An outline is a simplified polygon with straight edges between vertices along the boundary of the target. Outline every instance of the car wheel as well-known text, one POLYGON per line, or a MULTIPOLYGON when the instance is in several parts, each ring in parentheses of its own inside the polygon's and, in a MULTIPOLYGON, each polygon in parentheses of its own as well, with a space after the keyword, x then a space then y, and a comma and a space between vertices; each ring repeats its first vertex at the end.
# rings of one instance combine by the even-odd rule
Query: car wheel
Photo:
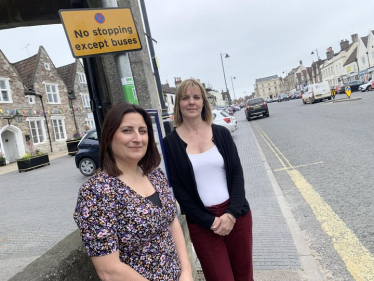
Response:
POLYGON ((80 161, 79 165, 79 169, 82 174, 86 176, 90 176, 94 174, 96 170, 96 165, 94 161, 92 159, 88 158, 84 158, 80 161))
POLYGON ((303 99, 302 98, 303 104, 306 104, 305 100, 303 99))
POLYGON ((331 97, 329 97, 328 100, 331 100, 331 97))
POLYGON ((250 117, 246 117, 246 120, 249 121, 252 119, 250 117))
POLYGON ((368 91, 371 91, 372 89, 373 88, 369 85, 367 88, 368 91))
POLYGON ((315 99, 313 98, 310 99, 311 103, 311 104, 315 103, 315 99))
POLYGON ((270 117, 269 112, 264 116, 269 117, 269 115, 270 117))

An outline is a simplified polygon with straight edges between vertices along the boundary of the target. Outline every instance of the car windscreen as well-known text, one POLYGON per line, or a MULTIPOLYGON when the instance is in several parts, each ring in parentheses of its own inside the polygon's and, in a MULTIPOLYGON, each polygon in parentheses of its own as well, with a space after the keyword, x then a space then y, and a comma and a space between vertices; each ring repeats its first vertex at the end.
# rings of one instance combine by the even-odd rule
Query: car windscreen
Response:
POLYGON ((230 117, 230 116, 227 112, 223 111, 219 112, 222 113, 220 114, 226 117, 230 117))
POLYGON ((263 99, 262 98, 260 99, 254 99, 248 100, 248 104, 251 105, 258 104, 259 103, 263 103, 263 99))

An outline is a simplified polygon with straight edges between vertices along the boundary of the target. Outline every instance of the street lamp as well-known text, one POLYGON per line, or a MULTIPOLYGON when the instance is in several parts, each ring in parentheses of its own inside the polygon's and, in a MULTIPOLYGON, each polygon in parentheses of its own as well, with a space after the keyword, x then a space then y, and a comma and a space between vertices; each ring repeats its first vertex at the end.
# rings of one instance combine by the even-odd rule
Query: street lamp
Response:
POLYGON ((30 87, 29 89, 24 91, 25 96, 26 95, 37 96, 40 98, 41 104, 42 106, 43 114, 45 121, 47 129, 48 135, 50 146, 51 152, 53 152, 53 150, 51 140, 49 128, 48 123, 46 116, 46 112, 45 111, 42 96, 43 98, 42 94, 38 93, 37 94, 33 88, 34 87, 30 87))
POLYGON ((229 91, 227 85, 225 74, 224 66, 222 56, 225 56, 225 58, 229 58, 230 56, 226 53, 220 53, 222 66, 223 70, 224 77, 226 89, 227 93, 229 93, 229 91))
POLYGON ((231 75, 232 88, 233 87, 234 100, 236 100, 234 87, 233 80, 234 79, 236 79, 236 77, 232 77, 231 75))
POLYGON ((315 54, 314 52, 315 50, 317 57, 319 61, 320 59, 320 57, 319 57, 317 48, 314 50, 312 50, 311 55, 315 54))
POLYGON ((17 123, 21 123, 24 116, 25 115, 21 114, 17 111, 15 112, 17 113, 12 116, 4 116, 0 118, 7 120, 8 125, 9 127, 12 121, 10 120, 15 119, 17 123))
POLYGON ((287 70, 286 70, 282 72, 284 73, 282 74, 285 74, 285 79, 284 79, 286 83, 286 91, 288 92, 289 91, 288 87, 289 89, 288 84, 288 80, 287 76, 288 76, 287 70))

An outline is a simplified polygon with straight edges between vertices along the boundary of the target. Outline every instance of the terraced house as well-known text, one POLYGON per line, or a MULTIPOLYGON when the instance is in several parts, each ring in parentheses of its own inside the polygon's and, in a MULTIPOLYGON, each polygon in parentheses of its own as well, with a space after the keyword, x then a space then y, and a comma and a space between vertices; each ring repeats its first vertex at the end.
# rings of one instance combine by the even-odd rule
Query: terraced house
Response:
POLYGON ((89 97, 83 67, 79 61, 57 69, 45 50, 41 45, 37 54, 26 59, 15 63, 10 63, 4 54, 0 51, 0 153, 4 155, 8 163, 22 157, 32 147, 44 152, 66 150, 66 140, 76 134, 84 134, 84 125, 94 126, 89 97), (14 117, 23 115, 22 121, 18 123, 14 117), (33 89, 33 92, 24 92, 28 89, 33 89))

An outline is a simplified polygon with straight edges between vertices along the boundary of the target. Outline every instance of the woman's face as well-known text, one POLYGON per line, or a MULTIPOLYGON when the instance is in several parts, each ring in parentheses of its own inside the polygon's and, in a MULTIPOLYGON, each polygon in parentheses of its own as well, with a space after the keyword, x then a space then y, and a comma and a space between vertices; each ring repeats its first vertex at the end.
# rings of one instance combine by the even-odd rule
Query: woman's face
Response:
POLYGON ((200 90, 199 87, 195 86, 191 86, 187 88, 186 93, 182 96, 179 104, 180 108, 180 111, 183 118, 184 119, 201 117, 201 113, 204 106, 203 101, 202 95, 200 90))
POLYGON ((128 113, 124 115, 124 116, 120 125, 116 131, 114 135, 112 140, 111 147, 114 157, 117 162, 126 162, 128 163, 133 162, 137 164, 144 156, 146 154, 148 142, 148 133, 146 124, 142 116, 138 113, 128 113))

